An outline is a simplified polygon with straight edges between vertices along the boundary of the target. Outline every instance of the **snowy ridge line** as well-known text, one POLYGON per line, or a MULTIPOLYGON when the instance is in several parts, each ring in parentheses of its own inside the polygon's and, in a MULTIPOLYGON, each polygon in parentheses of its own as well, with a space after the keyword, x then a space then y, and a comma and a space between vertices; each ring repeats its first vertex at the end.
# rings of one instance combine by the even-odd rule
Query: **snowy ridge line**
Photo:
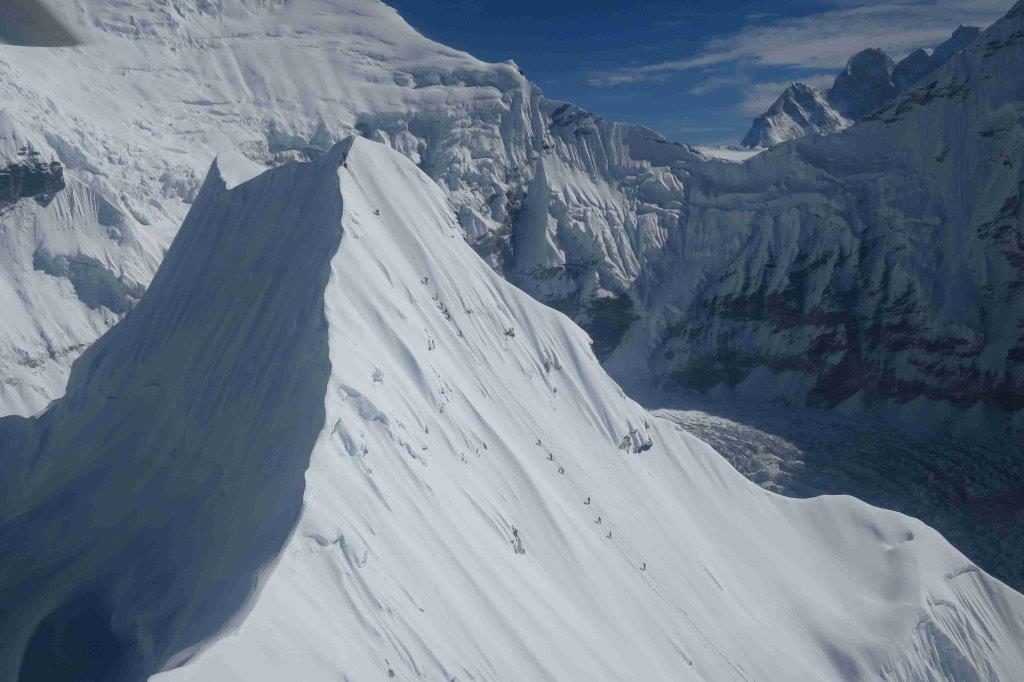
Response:
MULTIPOLYGON (((1010 679, 1021 664, 1022 598, 979 571, 958 572, 971 564, 922 523, 842 497, 793 502, 750 485, 707 446, 636 405, 602 372, 581 330, 497 277, 465 244, 444 194, 408 160, 384 147, 358 138, 333 149, 321 161, 269 171, 229 191, 204 191, 184 232, 145 300, 124 323, 122 344, 138 359, 130 374, 149 375, 146 347, 165 336, 173 348, 200 329, 193 306, 215 318, 224 305, 260 328, 312 298, 327 326, 311 325, 309 341, 328 350, 330 374, 323 389, 298 522, 240 626, 207 643, 187 664, 156 679, 364 679, 391 673, 395 678, 524 679, 832 679, 948 677, 1010 679), (310 269, 285 243, 311 254, 310 236, 337 233, 340 214, 341 242, 325 251, 332 261, 322 300, 317 290, 244 307, 231 292, 248 290, 250 266, 297 272, 299 290, 310 269), (215 288, 197 285, 194 258, 221 243, 205 262, 215 288), (201 289, 205 295, 158 313, 182 287, 201 289), (224 272, 224 255, 239 262, 224 272), (641 451, 631 433, 652 446, 641 451)), ((209 363, 226 363, 249 330, 229 320, 206 333, 215 341, 181 367, 186 376, 210 378, 209 363)), ((262 414, 236 415, 203 389, 201 416, 244 434, 262 414)), ((113 412, 103 379, 68 391, 80 408, 96 400, 113 412)), ((199 466, 182 477, 201 481, 207 465, 219 470, 222 458, 178 458, 169 467, 199 466)), ((125 367, 112 340, 102 361, 81 362, 84 367, 125 367)), ((213 392, 236 396, 235 381, 246 380, 245 363, 213 392)), ((261 355, 284 343, 301 357, 306 347, 279 333, 261 355)), ((251 466, 235 466, 218 479, 225 487, 251 466)), ((301 371, 301 395, 314 394, 301 371)), ((282 403, 270 393, 268 409, 282 403)))
POLYGON ((410 158, 444 189, 458 214, 459 224, 481 257, 534 297, 563 311, 590 331, 608 371, 631 390, 687 388, 763 399, 765 389, 784 401, 870 412, 970 439, 1004 442, 1020 431, 1021 347, 1012 268, 1020 256, 1010 228, 1017 185, 1019 129, 1012 114, 988 107, 996 91, 1015 92, 997 66, 1019 62, 1020 46, 1011 38, 1021 19, 1012 12, 918 86, 967 68, 981 77, 916 94, 898 119, 867 122, 825 143, 812 140, 738 164, 724 163, 637 126, 613 123, 566 103, 550 101, 510 63, 488 64, 419 36, 392 8, 366 0, 296 0, 289 2, 152 3, 145 0, 87 0, 59 8, 68 24, 85 27, 91 44, 65 50, 29 51, 0 47, 0 94, 5 94, 0 148, 23 143, 61 160, 86 195, 74 220, 59 196, 51 210, 28 206, 0 219, 0 303, 13 322, 0 330, 0 412, 32 415, 61 393, 72 358, 124 313, 81 300, 78 290, 96 283, 102 298, 128 306, 150 279, 215 153, 235 149, 262 166, 321 155, 337 140, 354 133, 387 144, 410 158), (37 249, 45 263, 85 262, 78 272, 33 267, 37 249))
POLYGON ((979 572, 977 585, 946 579, 967 561, 923 524, 843 498, 796 502, 767 494, 748 483, 705 445, 633 404, 602 371, 579 329, 501 280, 466 248, 443 194, 406 159, 378 145, 355 139, 340 168, 344 234, 325 296, 333 371, 325 400, 327 417, 307 474, 303 517, 245 623, 234 633, 215 641, 190 663, 158 680, 271 679, 297 674, 304 679, 361 678, 393 673, 397 679, 676 679, 690 675, 706 679, 942 679, 948 670, 1008 680, 1024 654, 1016 639, 1023 625, 1021 597, 979 572), (653 444, 641 453, 619 449, 623 433, 636 428, 653 444), (778 639, 755 643, 768 628, 778 639))
POLYGON ((323 422, 323 396, 330 369, 322 297, 329 275, 329 260, 341 237, 341 199, 336 181, 308 182, 317 177, 294 165, 268 171, 262 187, 250 182, 229 191, 221 169, 235 163, 215 164, 146 298, 76 361, 66 396, 36 418, 10 417, 0 420, 0 458, 5 464, 0 486, 0 545, 8 549, 0 573, 0 678, 14 680, 140 679, 185 654, 223 627, 250 600, 257 575, 271 565, 298 519, 308 457, 323 422), (295 195, 285 202, 282 187, 295 195))
POLYGON ((705 444, 631 402, 600 368, 585 332, 498 277, 467 246, 442 191, 408 159, 380 144, 352 138, 312 163, 295 163, 261 173, 234 157, 217 161, 144 300, 76 362, 66 396, 37 418, 0 419, 6 490, 0 499, 0 545, 19 549, 0 577, 0 629, 0 674, 23 682, 146 674, 175 665, 154 680, 402 679, 864 679, 1008 679, 1024 665, 1024 598, 978 570, 925 524, 842 497, 797 501, 775 496, 749 483, 705 444))

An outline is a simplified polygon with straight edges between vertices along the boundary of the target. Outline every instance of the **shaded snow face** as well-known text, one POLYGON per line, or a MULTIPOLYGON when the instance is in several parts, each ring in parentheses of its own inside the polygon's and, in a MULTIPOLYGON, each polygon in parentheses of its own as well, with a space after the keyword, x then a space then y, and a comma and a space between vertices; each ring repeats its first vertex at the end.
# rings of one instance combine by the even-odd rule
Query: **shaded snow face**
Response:
POLYGON ((78 44, 78 40, 70 30, 58 19, 54 16, 40 0, 6 0, 3 7, 0 7, 0 42, 19 46, 48 47, 69 46, 78 44))
POLYGON ((18 550, 6 555, 0 586, 0 679, 33 681, 138 679, 154 672, 221 628, 252 594, 260 572, 275 558, 299 516, 308 456, 324 421, 323 396, 330 369, 323 301, 331 257, 341 237, 341 203, 332 156, 330 172, 310 175, 293 166, 268 172, 266 180, 228 191, 218 168, 211 174, 144 301, 77 361, 67 396, 37 419, 0 419, 0 456, 6 464, 0 490, 0 545, 18 550))

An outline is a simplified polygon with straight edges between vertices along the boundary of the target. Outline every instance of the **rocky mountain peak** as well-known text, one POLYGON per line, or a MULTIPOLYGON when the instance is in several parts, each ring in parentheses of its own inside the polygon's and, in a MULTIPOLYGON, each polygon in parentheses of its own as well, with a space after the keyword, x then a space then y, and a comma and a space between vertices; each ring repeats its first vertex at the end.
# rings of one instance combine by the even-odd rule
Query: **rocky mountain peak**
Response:
POLYGON ((981 29, 977 27, 961 25, 956 29, 948 40, 936 47, 932 54, 933 61, 936 63, 936 67, 944 63, 951 57, 975 40, 981 34, 981 29))
POLYGON ((962 25, 953 32, 951 37, 932 50, 918 48, 897 63, 881 48, 870 48, 861 51, 851 57, 831 88, 824 92, 824 106, 820 111, 828 110, 832 118, 838 116, 845 124, 822 127, 814 125, 793 124, 792 120, 781 120, 782 110, 778 105, 786 97, 786 93, 767 111, 756 119, 742 144, 746 146, 769 146, 807 135, 832 132, 862 119, 891 101, 899 94, 942 66, 953 56, 976 39, 982 31, 976 27, 962 25), (776 130, 777 134, 766 134, 766 130, 776 130))
POLYGON ((858 119, 876 109, 896 96, 898 90, 892 79, 895 63, 883 50, 876 48, 869 48, 858 53, 850 58, 845 69, 837 78, 829 93, 830 100, 833 106, 847 118, 858 119))
POLYGON ((910 53, 893 68, 892 79, 898 90, 902 91, 934 69, 932 54, 924 49, 920 48, 910 53))
POLYGON ((831 132, 850 124, 850 121, 840 114, 829 104, 826 93, 820 89, 802 82, 794 82, 787 87, 766 113, 758 118, 744 139, 742 145, 750 147, 768 147, 787 139, 808 134, 831 132))

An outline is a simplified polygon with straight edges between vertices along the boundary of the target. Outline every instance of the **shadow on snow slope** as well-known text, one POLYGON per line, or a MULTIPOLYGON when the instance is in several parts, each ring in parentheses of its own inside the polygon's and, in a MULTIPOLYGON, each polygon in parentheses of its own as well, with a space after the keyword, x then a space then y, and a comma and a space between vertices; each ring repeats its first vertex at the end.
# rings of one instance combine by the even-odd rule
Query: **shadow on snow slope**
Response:
POLYGON ((330 370, 322 296, 341 234, 341 195, 331 173, 316 174, 323 181, 299 183, 301 167, 287 166, 267 172, 267 180, 230 189, 220 168, 211 173, 143 302, 76 362, 67 396, 37 418, 0 419, 0 454, 6 470, 0 484, 0 608, 0 678, 24 682, 139 679, 157 670, 224 626, 253 593, 259 573, 278 553, 299 517, 309 455, 324 422, 324 393, 330 370))

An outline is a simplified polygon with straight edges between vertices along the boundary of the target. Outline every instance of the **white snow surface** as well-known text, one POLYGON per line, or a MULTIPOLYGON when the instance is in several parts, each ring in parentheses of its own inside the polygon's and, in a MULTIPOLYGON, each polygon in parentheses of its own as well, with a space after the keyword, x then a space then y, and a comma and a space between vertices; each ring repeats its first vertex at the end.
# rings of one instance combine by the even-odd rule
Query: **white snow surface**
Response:
POLYGON ((359 130, 398 149, 429 168, 467 213, 465 222, 485 231, 494 224, 486 199, 502 192, 506 166, 525 162, 527 147, 507 147, 502 136, 529 126, 530 109, 512 105, 535 91, 512 63, 487 64, 418 35, 392 8, 374 0, 217 0, 84 0, 51 7, 85 42, 79 47, 45 49, 0 45, 0 160, 9 161, 25 144, 64 164, 70 188, 46 209, 26 200, 0 216, 0 306, 6 324, 0 325, 0 414, 32 414, 62 393, 71 361, 120 316, 107 309, 83 304, 68 281, 34 270, 33 253, 94 259, 115 278, 146 286, 186 213, 215 154, 232 150, 266 166, 326 151, 337 140, 359 130))
POLYGON ((759 149, 771 147, 786 141, 814 134, 827 134, 852 125, 853 121, 842 115, 829 101, 826 93, 818 88, 802 83, 797 82, 789 85, 764 114, 758 116, 742 142, 744 146, 759 149))
MULTIPOLYGON (((323 296, 330 364, 324 407, 325 421, 312 452, 299 522, 240 621, 210 641, 183 667, 157 675, 153 681, 398 679, 479 680, 1012 680, 1024 666, 1024 598, 986 575, 923 523, 843 497, 792 501, 752 485, 702 442, 630 401, 600 368, 581 329, 502 280, 466 245, 444 194, 408 160, 378 144, 357 139, 298 171, 267 173, 235 189, 211 189, 194 211, 232 224, 264 203, 280 205, 285 221, 313 198, 333 207, 343 233, 323 296), (341 196, 309 197, 300 188, 312 186, 341 196)), ((217 223, 192 228, 193 250, 218 229, 217 223)), ((167 270, 151 290, 191 274, 167 270)), ((275 258, 259 248, 238 257, 245 259, 275 258)))
POLYGON ((0 46, 0 150, 6 160, 24 143, 63 161, 70 188, 44 209, 28 199, 0 214, 0 302, 7 324, 0 325, 0 414, 32 415, 61 394, 72 360, 122 313, 83 299, 80 288, 94 286, 137 294, 147 284, 216 154, 231 150, 264 167, 317 156, 351 133, 382 142, 406 155, 441 187, 457 211, 460 228, 488 263, 529 294, 587 324, 603 321, 593 302, 628 295, 634 314, 609 315, 610 339, 599 339, 606 368, 630 390, 681 385, 763 399, 768 388, 792 401, 867 411, 985 441, 1021 432, 1021 246, 1013 238, 1021 178, 1016 161, 1022 144, 1020 68, 1024 19, 1018 8, 895 103, 899 110, 832 135, 807 138, 739 163, 727 162, 638 126, 610 122, 571 105, 546 99, 510 62, 490 65, 418 35, 395 11, 374 0, 82 0, 53 7, 88 43, 75 48, 41 49, 0 46), (80 265, 76 281, 37 268, 64 259, 80 265))

